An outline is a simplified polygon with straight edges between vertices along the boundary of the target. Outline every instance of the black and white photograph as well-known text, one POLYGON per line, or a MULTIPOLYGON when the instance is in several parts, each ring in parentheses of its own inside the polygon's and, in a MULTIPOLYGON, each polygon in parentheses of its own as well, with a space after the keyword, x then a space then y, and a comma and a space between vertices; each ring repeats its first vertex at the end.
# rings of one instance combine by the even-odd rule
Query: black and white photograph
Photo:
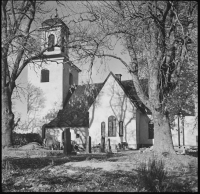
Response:
POLYGON ((81 1, 56 0, 52 1, 26 0, 1 0, 1 94, 2 116, 1 120, 2 164, 2 192, 198 192, 198 13, 198 2, 194 1, 144 0, 81 1))

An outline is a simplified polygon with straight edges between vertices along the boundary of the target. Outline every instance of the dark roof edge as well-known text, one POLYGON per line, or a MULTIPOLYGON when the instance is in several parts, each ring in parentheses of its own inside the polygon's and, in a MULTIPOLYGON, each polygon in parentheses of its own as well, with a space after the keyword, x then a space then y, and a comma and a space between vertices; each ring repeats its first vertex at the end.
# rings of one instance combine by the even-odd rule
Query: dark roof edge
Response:
MULTIPOLYGON (((107 77, 104 81, 102 86, 100 90, 99 91, 99 92, 96 96, 94 100, 95 100, 102 89, 110 76, 112 75, 117 82, 120 86, 124 92, 125 94, 136 107, 137 108, 140 110, 142 111, 140 112, 145 112, 146 113, 145 109, 137 105, 136 103, 132 102, 131 98, 130 98, 125 90, 125 89, 122 84, 116 77, 112 71, 111 70, 107 77)), ((92 105, 91 105, 88 110, 89 110, 92 105)))
POLYGON ((74 68, 79 72, 82 72, 82 70, 81 70, 75 65, 74 64, 72 61, 69 61, 70 66, 74 68))
MULTIPOLYGON (((137 103, 132 102, 131 98, 129 96, 125 90, 124 86, 122 85, 121 81, 119 81, 113 73, 112 70, 109 75, 111 74, 120 86, 124 92, 125 94, 136 107, 137 108, 143 112, 145 112, 145 110, 141 107, 137 105, 137 103)), ((133 86, 134 86, 134 85, 133 84, 133 86)))
MULTIPOLYGON (((99 84, 103 84, 101 88, 98 93, 94 99, 92 104, 91 105, 88 109, 89 110, 96 99, 100 92, 104 86, 110 75, 114 73, 110 72, 107 77, 104 81, 103 83, 98 83, 99 84)), ((92 84, 89 84, 90 85, 98 84, 96 83, 92 84)), ((85 84, 81 86, 88 85, 88 84, 87 84, 85 84)))

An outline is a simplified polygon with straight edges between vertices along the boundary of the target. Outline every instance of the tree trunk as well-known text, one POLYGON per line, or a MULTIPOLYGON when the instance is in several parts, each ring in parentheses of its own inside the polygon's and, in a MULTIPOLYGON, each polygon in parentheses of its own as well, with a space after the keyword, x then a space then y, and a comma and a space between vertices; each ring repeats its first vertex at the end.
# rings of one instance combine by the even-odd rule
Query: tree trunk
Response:
POLYGON ((12 112, 12 108, 11 95, 7 87, 6 87, 2 89, 2 148, 12 147, 12 132, 14 125, 14 114, 12 112))
POLYGON ((153 113, 154 129, 154 151, 160 154, 164 153, 162 152, 167 152, 171 154, 176 154, 175 150, 174 149, 172 138, 171 129, 170 130, 169 118, 165 115, 160 114, 162 113, 155 112, 153 113))

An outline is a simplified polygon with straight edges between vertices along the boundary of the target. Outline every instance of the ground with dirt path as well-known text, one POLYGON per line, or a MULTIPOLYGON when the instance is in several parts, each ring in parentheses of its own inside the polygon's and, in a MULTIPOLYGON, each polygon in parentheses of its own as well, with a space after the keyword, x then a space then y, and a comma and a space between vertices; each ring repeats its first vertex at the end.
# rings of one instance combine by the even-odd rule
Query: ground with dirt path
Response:
MULTIPOLYGON (((140 153, 137 151, 124 151, 113 154, 79 154, 72 156, 65 156, 61 153, 59 153, 55 156, 50 152, 49 157, 38 157, 30 152, 28 158, 23 158, 22 153, 14 157, 14 154, 9 154, 13 156, 8 158, 8 154, 4 156, 6 162, 3 168, 3 180, 3 190, 6 191, 63 191, 120 191, 124 192, 129 191, 138 191, 139 187, 137 181, 138 168, 141 163, 147 163, 151 159, 155 158, 157 156, 153 156, 152 152, 140 153)), ((197 157, 186 155, 179 155, 176 159, 169 156, 160 158, 165 162, 165 169, 169 172, 169 176, 175 176, 181 185, 179 191, 186 183, 192 185, 192 191, 197 191, 197 175, 198 171, 197 164, 197 157), (178 165, 181 161, 182 165, 178 165)))

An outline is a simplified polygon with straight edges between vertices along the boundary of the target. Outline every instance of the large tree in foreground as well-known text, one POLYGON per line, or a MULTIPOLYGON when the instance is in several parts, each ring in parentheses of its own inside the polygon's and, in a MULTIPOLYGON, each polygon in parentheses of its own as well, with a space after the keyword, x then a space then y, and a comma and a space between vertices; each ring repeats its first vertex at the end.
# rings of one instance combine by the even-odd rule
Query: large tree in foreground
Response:
POLYGON ((72 34, 76 40, 71 42, 73 50, 72 54, 77 54, 81 59, 91 57, 91 67, 96 57, 112 57, 121 61, 131 74, 138 96, 143 103, 152 113, 154 124, 154 151, 160 153, 164 152, 175 153, 173 145, 169 121, 169 112, 168 107, 170 96, 181 80, 181 76, 185 76, 183 72, 186 68, 191 69, 198 64, 196 59, 197 51, 197 2, 175 1, 108 1, 104 2, 84 2, 85 11, 81 13, 79 19, 74 21, 74 31, 72 34), (146 67, 148 80, 148 96, 143 90, 139 78, 139 70, 146 67), (130 58, 130 63, 127 63, 123 56, 115 55, 113 53, 115 46, 120 44, 123 48, 123 52, 127 52, 130 58))
POLYGON ((1 69, 2 83, 1 87, 2 95, 2 147, 8 147, 12 145, 12 131, 15 126, 14 119, 14 115, 12 109, 12 96, 13 92, 16 87, 16 81, 19 76, 28 63, 37 57, 42 56, 45 50, 41 51, 37 36, 35 33, 37 23, 34 23, 36 20, 36 13, 43 14, 48 12, 44 12, 43 8, 44 1, 37 1, 33 0, 31 1, 27 0, 19 1, 9 0, 11 1, 6 0, 1 2, 1 40, 1 69), (33 29, 33 23, 35 26, 33 29))

